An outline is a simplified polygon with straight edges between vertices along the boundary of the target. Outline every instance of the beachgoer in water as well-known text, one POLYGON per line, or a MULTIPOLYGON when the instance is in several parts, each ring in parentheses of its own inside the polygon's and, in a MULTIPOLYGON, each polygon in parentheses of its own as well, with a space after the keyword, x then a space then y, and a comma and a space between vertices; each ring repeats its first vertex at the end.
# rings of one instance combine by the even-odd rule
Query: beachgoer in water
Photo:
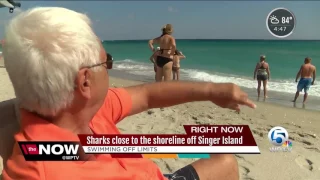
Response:
MULTIPOLYGON (((5 42, 4 40, 0 40, 0 46, 3 47, 5 42)), ((2 58, 2 52, 0 50, 0 61, 2 58)))
POLYGON ((154 65, 155 79, 156 81, 157 77, 156 79, 157 76, 156 74, 157 70, 157 66, 156 63, 157 55, 159 54, 160 48, 161 47, 157 47, 157 50, 151 55, 149 59, 150 59, 150 60, 154 65))
POLYGON ((267 82, 270 78, 270 69, 269 65, 266 61, 266 57, 265 55, 261 55, 260 58, 260 62, 258 62, 254 71, 254 79, 258 78, 257 79, 258 83, 257 91, 258 95, 258 98, 260 98, 261 85, 261 81, 263 83, 264 97, 265 100, 267 97, 267 82))
POLYGON ((172 69, 173 73, 173 80, 179 80, 180 78, 180 60, 186 58, 182 53, 181 51, 176 50, 175 53, 173 60, 173 65, 172 69))
POLYGON ((153 44, 159 44, 160 46, 160 50, 158 54, 157 55, 156 63, 157 67, 156 76, 156 80, 157 82, 162 81, 162 77, 164 77, 164 81, 168 81, 172 80, 172 69, 173 59, 174 53, 176 49, 176 45, 175 38, 171 35, 173 32, 173 28, 171 24, 166 24, 162 29, 162 34, 161 36, 156 38, 149 41, 149 46, 154 53, 155 51, 153 44))
POLYGON ((107 69, 112 69, 113 63, 113 56, 111 54, 107 53, 107 60, 106 58, 107 62, 107 69))
POLYGON ((311 85, 314 85, 315 80, 316 76, 316 68, 315 66, 311 64, 311 58, 307 57, 306 59, 305 57, 304 63, 301 67, 297 74, 295 82, 298 82, 299 76, 300 78, 299 82, 297 86, 297 91, 294 98, 293 102, 297 102, 296 101, 299 96, 299 94, 303 89, 305 94, 304 95, 303 103, 304 105, 306 101, 308 96, 308 92, 311 85))

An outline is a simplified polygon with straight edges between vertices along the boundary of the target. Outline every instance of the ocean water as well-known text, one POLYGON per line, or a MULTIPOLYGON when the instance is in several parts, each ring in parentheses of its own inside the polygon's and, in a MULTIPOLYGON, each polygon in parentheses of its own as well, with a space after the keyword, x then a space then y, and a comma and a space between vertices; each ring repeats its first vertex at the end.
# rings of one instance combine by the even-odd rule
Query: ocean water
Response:
MULTIPOLYGON (((177 40, 177 48, 184 53, 187 59, 181 60, 181 73, 182 79, 189 80, 193 80, 217 82, 231 82, 243 87, 252 88, 256 88, 257 82, 253 80, 253 72, 261 54, 266 55, 271 71, 271 79, 268 85, 268 89, 276 92, 295 93, 296 89, 295 77, 300 67, 304 63, 304 58, 308 56, 312 58, 312 63, 320 68, 320 41, 286 41, 276 40, 272 41, 262 40, 177 40)), ((148 42, 145 40, 138 40, 134 41, 104 41, 103 45, 106 50, 113 55, 115 60, 114 69, 125 71, 129 74, 150 77, 154 77, 153 65, 150 63, 149 58, 152 54, 148 47, 148 42)), ((310 90, 310 95, 320 97, 320 83, 316 83, 310 90)))
MULTIPOLYGON (((320 68, 320 41, 310 41, 252 40, 177 40, 177 48, 186 55, 186 59, 181 60, 181 73, 182 79, 189 80, 207 81, 216 82, 231 82, 243 87, 250 88, 256 88, 257 84, 253 79, 253 72, 256 64, 259 60, 259 56, 262 54, 266 55, 271 71, 271 79, 268 85, 269 90, 282 93, 295 93, 296 89, 295 76, 301 65, 303 64, 304 58, 308 56, 312 58, 312 63, 320 68)), ((124 71, 131 75, 147 76, 151 80, 154 76, 153 66, 149 60, 152 53, 149 49, 147 40, 136 40, 134 41, 103 41, 103 45, 106 50, 113 55, 115 61, 114 65, 114 69, 124 71)), ((316 79, 316 84, 310 88, 310 95, 320 97, 320 84, 316 79)))

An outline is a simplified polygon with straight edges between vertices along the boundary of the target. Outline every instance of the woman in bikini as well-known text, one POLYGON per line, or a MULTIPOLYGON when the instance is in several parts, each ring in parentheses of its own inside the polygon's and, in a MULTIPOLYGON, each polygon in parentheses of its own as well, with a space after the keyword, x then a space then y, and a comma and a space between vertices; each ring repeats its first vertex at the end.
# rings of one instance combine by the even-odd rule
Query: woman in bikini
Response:
POLYGON ((159 44, 160 48, 159 52, 157 52, 156 65, 157 65, 156 76, 156 81, 158 82, 162 81, 162 77, 164 77, 164 81, 168 81, 172 80, 172 70, 174 51, 175 53, 176 47, 175 38, 171 35, 173 32, 173 28, 171 24, 166 24, 162 29, 162 34, 161 36, 156 38, 149 41, 149 45, 150 49, 154 52, 156 51, 154 48, 153 44, 159 44))
POLYGON ((264 93, 264 99, 268 98, 267 97, 267 82, 270 78, 270 70, 269 65, 266 61, 266 57, 263 55, 261 55, 260 58, 260 62, 258 62, 254 71, 254 79, 258 78, 257 79, 258 83, 257 91, 258 95, 258 98, 260 98, 261 85, 261 81, 263 83, 264 93))
POLYGON ((185 56, 180 51, 176 50, 175 53, 173 61, 173 65, 172 69, 173 73, 173 80, 179 80, 180 78, 180 60, 185 58, 185 56))

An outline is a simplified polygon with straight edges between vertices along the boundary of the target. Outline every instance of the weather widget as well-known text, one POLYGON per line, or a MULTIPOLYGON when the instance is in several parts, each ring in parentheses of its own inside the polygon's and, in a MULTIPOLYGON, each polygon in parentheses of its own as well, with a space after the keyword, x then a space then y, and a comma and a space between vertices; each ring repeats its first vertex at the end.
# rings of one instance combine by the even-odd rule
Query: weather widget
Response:
POLYGON ((268 15, 266 21, 266 25, 269 32, 274 36, 280 38, 284 38, 289 36, 292 34, 295 27, 296 21, 294 14, 287 9, 283 8, 275 8, 277 9, 273 9, 268 15))

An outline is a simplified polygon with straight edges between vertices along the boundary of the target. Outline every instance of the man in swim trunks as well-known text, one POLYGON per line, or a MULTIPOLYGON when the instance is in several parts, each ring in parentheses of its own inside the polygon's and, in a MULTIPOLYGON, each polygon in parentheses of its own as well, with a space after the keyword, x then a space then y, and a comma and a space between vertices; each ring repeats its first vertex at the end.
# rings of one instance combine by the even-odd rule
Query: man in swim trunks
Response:
POLYGON ((310 57, 306 57, 303 64, 297 74, 295 82, 298 82, 297 89, 293 102, 297 102, 296 101, 299 96, 299 94, 303 89, 305 94, 304 95, 303 103, 304 105, 306 101, 308 96, 308 92, 310 88, 310 86, 314 84, 316 76, 316 68, 315 66, 311 64, 311 59, 310 57), (300 78, 299 82, 298 83, 299 76, 300 78))

